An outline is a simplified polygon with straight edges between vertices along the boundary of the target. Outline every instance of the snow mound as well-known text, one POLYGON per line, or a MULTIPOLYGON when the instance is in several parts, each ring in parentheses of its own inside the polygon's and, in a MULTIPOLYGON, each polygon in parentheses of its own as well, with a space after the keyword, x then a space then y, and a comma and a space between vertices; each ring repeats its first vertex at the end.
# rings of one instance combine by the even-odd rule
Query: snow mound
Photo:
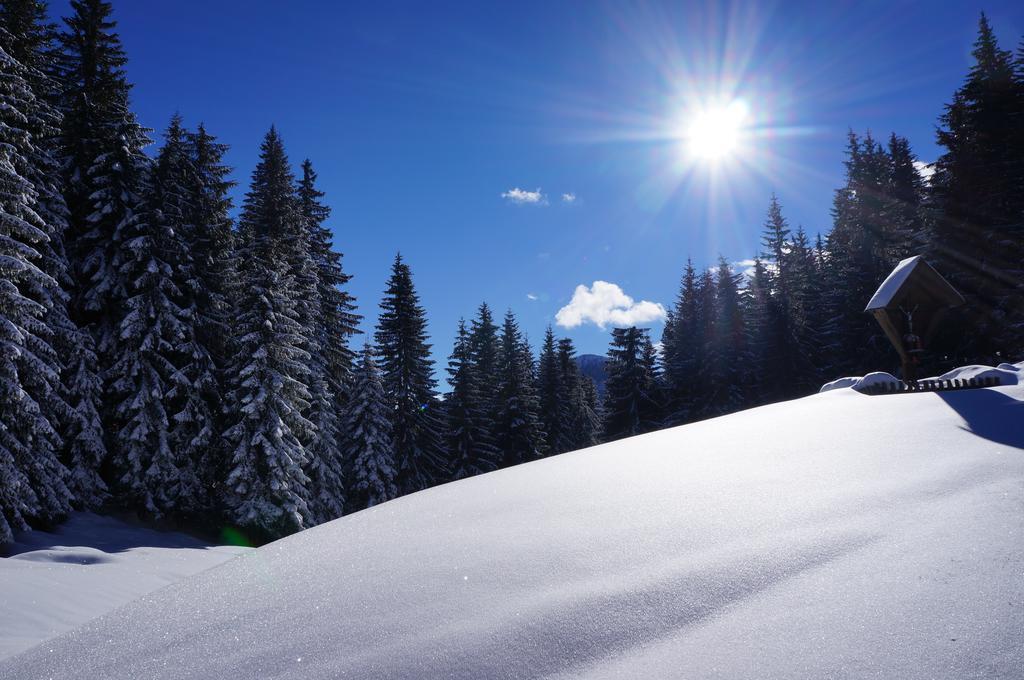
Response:
POLYGON ((998 379, 1001 385, 1015 385, 1019 383, 1024 362, 1020 364, 1013 364, 1003 363, 996 367, 980 365, 972 365, 958 368, 936 377, 927 379, 931 380, 976 379, 982 380, 992 378, 998 379))
POLYGON ((151 594, 0 665, 0 678, 359 678, 487 680, 491 678, 604 679, 623 678, 1020 678, 1024 653, 1024 386, 880 398, 838 390, 579 451, 442 486, 387 503, 278 541, 151 594))
MULTIPOLYGON (((22 534, 18 542, 3 547, 8 559, 0 559, 0 659, 16 654, 157 589, 221 563, 249 549, 225 546, 214 547, 181 533, 156 531, 90 513, 76 513, 54 533, 35 531, 22 534)), ((0 660, 0 678, 9 678, 0 660)), ((79 677, 77 673, 68 672, 67 677, 79 677)))
MULTIPOLYGON (((1000 381, 1000 385, 1007 386, 1020 384, 1024 371, 1024 361, 1016 364, 1002 363, 995 367, 980 365, 971 365, 957 368, 939 376, 921 379, 924 381, 941 381, 959 379, 963 380, 996 378, 1000 381)), ((827 392, 832 390, 850 388, 860 390, 879 384, 899 382, 898 378, 888 373, 882 372, 874 372, 862 377, 844 377, 825 384, 820 388, 819 393, 827 392)))

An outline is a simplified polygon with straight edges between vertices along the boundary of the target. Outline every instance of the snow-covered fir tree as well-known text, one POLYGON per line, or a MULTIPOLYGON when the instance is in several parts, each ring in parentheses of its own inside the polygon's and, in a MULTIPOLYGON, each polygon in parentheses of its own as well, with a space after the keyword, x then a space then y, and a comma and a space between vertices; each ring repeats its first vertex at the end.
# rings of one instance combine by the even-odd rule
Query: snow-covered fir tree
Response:
POLYGON ((50 395, 39 402, 62 439, 61 459, 70 471, 67 484, 78 507, 95 508, 104 500, 106 488, 99 474, 99 467, 106 454, 99 414, 102 385, 98 375, 91 337, 79 329, 69 316, 69 291, 74 288, 64 242, 67 223, 67 209, 62 193, 58 160, 61 115, 54 105, 60 97, 60 83, 50 75, 54 72, 56 29, 47 16, 45 3, 34 0, 13 0, 0 4, 0 35, 6 51, 24 67, 24 76, 35 96, 26 106, 26 128, 32 139, 25 176, 36 190, 34 210, 42 221, 47 238, 36 246, 41 258, 40 267, 54 283, 35 292, 46 308, 43 320, 50 334, 52 374, 59 374, 60 380, 56 390, 45 388, 50 395))
POLYGON ((309 460, 303 443, 313 437, 316 427, 301 415, 309 408, 307 338, 300 324, 296 287, 288 259, 280 256, 289 246, 287 242, 304 225, 294 191, 294 180, 279 134, 271 127, 261 146, 260 158, 240 214, 238 246, 233 256, 239 267, 239 285, 234 316, 235 356, 228 369, 231 390, 228 397, 230 426, 225 435, 231 447, 226 501, 230 518, 239 525, 270 536, 279 536, 302 529, 310 523, 308 480, 304 468, 309 460))
POLYGON ((348 342, 357 331, 358 318, 352 296, 341 288, 352 278, 342 270, 340 253, 333 250, 331 232, 324 225, 331 211, 322 201, 324 193, 316 187, 316 174, 308 158, 302 164, 302 176, 299 181, 297 194, 301 213, 306 225, 309 252, 315 268, 315 307, 312 311, 309 385, 311 394, 310 407, 307 417, 317 428, 316 436, 308 448, 311 501, 311 510, 318 522, 328 521, 341 515, 344 504, 344 469, 346 465, 340 419, 351 378, 353 355, 348 342))
POLYGON ((506 467, 541 458, 545 452, 544 432, 539 417, 539 404, 537 398, 532 353, 510 309, 505 315, 500 338, 498 398, 499 408, 494 434, 495 440, 501 452, 502 465, 506 467))
POLYGON ((568 385, 561 374, 555 339, 552 329, 548 325, 542 344, 537 369, 537 388, 540 420, 545 436, 545 449, 550 455, 570 450, 571 430, 570 400, 567 389, 568 385))
POLYGON ((650 359, 645 357, 645 347, 650 342, 647 330, 634 327, 613 329, 607 364, 608 377, 605 388, 604 425, 604 440, 611 441, 658 429, 658 407, 652 395, 653 377, 650 372, 650 359))
POLYGON ((60 398, 59 367, 51 342, 53 334, 44 321, 50 307, 60 295, 58 283, 41 268, 44 259, 36 247, 47 242, 50 229, 34 209, 39 197, 30 179, 33 153, 28 112, 35 105, 24 67, 0 48, 0 542, 10 541, 12 530, 27 529, 26 519, 54 520, 70 510, 71 494, 66 485, 67 471, 58 458, 62 440, 51 419, 52 412, 45 402, 60 398))
POLYGON ((188 170, 188 154, 180 118, 173 117, 145 192, 145 201, 132 219, 120 224, 119 233, 123 250, 116 276, 124 282, 124 313, 117 330, 118 356, 107 372, 108 392, 115 430, 111 432, 119 484, 131 504, 159 518, 191 503, 199 490, 195 462, 212 435, 212 418, 194 382, 194 362, 209 361, 203 349, 196 344, 190 292, 195 288, 184 235, 189 231, 185 224, 187 201, 184 185, 188 170))
POLYGON ((391 405, 393 441, 395 445, 399 492, 406 494, 425 489, 448 478, 443 452, 442 421, 436 403, 436 383, 432 375, 433 365, 427 340, 425 314, 413 285, 411 271, 400 255, 396 255, 381 307, 375 338, 381 364, 383 386, 391 405))
POLYGON ((64 87, 61 98, 62 122, 62 152, 65 198, 70 213, 66 243, 75 266, 76 291, 72 301, 73 318, 93 333, 102 368, 111 365, 117 354, 117 335, 126 294, 119 272, 123 258, 128 256, 123 244, 124 230, 135 218, 149 161, 142 150, 150 141, 129 107, 129 85, 123 68, 127 60, 111 14, 111 4, 102 0, 71 0, 72 15, 64 20, 67 28, 61 35, 60 76, 64 87))
POLYGON ((472 362, 470 336, 464 320, 460 319, 455 344, 447 367, 448 379, 451 390, 445 400, 447 427, 448 456, 452 479, 460 479, 496 469, 499 457, 499 453, 486 426, 485 406, 472 362))
POLYGON ((372 346, 368 344, 364 348, 361 361, 354 371, 350 397, 347 404, 344 425, 346 445, 352 459, 347 508, 351 512, 382 503, 398 496, 397 475, 389 415, 390 403, 384 391, 372 346))
POLYGON ((564 413, 566 420, 561 426, 561 434, 554 452, 561 452, 585 448, 597 444, 601 429, 601 419, 596 410, 596 387, 591 379, 582 375, 577 364, 575 349, 570 338, 562 338, 558 340, 556 357, 560 394, 564 395, 566 402, 564 413))

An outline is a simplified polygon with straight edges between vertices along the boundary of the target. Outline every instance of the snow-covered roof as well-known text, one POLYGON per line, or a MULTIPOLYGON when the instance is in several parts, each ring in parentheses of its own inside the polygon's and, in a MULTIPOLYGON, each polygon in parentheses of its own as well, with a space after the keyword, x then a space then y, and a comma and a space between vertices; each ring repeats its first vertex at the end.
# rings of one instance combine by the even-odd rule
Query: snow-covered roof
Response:
POLYGON ((933 268, 919 255, 902 260, 882 283, 866 306, 864 311, 872 311, 889 307, 897 296, 912 279, 920 282, 922 290, 937 302, 953 306, 964 303, 962 296, 933 268))

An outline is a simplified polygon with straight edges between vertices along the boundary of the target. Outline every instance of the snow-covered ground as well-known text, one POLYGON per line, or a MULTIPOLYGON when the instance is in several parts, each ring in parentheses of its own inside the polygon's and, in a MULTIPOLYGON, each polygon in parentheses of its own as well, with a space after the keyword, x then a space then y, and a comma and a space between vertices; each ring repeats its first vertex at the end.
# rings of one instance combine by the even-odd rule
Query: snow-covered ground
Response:
POLYGON ((1022 678, 1024 660, 1024 385, 966 391, 870 396, 846 388, 585 450, 430 489, 289 537, 146 596, 1 664, 0 678, 455 678, 469 680, 497 678, 1022 678))
MULTIPOLYGON (((212 546, 180 533, 156 531, 89 513, 76 513, 54 533, 36 531, 22 534, 16 544, 5 546, 6 559, 0 559, 0 659, 16 654, 161 587, 219 564, 250 549, 227 546, 212 546)), ((0 664, 0 678, 9 676, 0 664)))

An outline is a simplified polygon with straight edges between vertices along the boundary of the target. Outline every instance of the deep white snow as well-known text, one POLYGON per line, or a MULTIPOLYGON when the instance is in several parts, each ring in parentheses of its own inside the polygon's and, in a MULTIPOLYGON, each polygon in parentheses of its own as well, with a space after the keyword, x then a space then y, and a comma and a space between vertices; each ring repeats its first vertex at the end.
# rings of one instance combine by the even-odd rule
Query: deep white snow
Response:
POLYGON ((1024 665, 1024 385, 952 392, 867 396, 846 388, 577 452, 454 483, 399 499, 278 541, 152 594, 1 664, 0 678, 385 678, 398 679, 583 678, 1021 678, 1024 665))
MULTIPOLYGON (((227 546, 210 546, 185 534, 157 531, 89 513, 76 513, 54 533, 37 531, 20 534, 18 543, 6 546, 5 553, 12 556, 0 560, 0 659, 16 654, 161 587, 219 564, 250 549, 227 546)), ((8 677, 5 670, 0 664, 0 677, 8 677)))

